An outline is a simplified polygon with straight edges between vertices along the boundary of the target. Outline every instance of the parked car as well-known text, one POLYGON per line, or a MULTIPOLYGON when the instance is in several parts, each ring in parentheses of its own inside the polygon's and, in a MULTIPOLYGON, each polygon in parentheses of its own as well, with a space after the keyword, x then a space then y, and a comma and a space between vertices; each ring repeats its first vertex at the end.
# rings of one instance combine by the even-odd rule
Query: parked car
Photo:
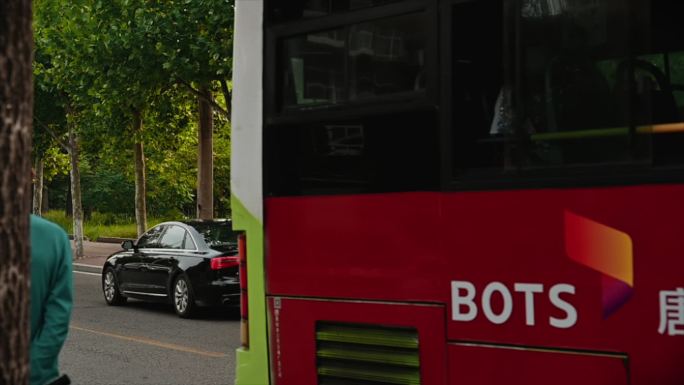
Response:
POLYGON ((129 298, 171 303, 179 317, 186 318, 192 316, 197 306, 240 306, 239 269, 239 258, 237 254, 237 233, 233 232, 230 220, 214 220, 208 221, 194 220, 188 221, 162 223, 152 228, 135 241, 127 240, 122 243, 123 250, 115 253, 108 257, 104 264, 102 272, 102 287, 105 300, 108 305, 124 305, 129 298))

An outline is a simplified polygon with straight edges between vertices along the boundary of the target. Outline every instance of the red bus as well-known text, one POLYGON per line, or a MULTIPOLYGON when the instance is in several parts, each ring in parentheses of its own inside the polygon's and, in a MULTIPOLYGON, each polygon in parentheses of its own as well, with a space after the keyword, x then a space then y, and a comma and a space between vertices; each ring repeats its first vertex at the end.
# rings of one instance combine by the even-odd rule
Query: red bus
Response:
POLYGON ((439 385, 559 384, 604 385, 684 385, 684 40, 684 2, 656 0, 236 0, 232 181, 234 224, 246 233, 242 243, 243 345, 238 351, 236 383, 281 385, 404 384, 439 385))

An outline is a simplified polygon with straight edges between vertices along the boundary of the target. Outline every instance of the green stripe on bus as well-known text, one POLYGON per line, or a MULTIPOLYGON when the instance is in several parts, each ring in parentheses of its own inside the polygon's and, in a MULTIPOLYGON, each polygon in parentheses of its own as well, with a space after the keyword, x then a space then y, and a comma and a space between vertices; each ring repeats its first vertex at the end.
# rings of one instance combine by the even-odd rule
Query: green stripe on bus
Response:
POLYGON ((317 350, 317 356, 320 358, 355 361, 419 368, 419 363, 418 350, 401 350, 394 348, 390 348, 384 349, 367 347, 358 345, 352 345, 330 344, 322 343, 317 350))
POLYGON ((231 206, 233 226, 235 230, 245 231, 247 238, 248 288, 249 330, 249 348, 238 348, 236 352, 236 372, 235 385, 269 385, 269 368, 268 361, 266 309, 263 257, 263 227, 260 221, 248 211, 236 195, 231 194, 231 206))
POLYGON ((413 331, 373 329, 358 328, 352 327, 333 325, 320 326, 316 334, 316 338, 320 341, 342 342, 381 346, 407 348, 418 348, 418 339, 417 334, 413 331))
POLYGON ((358 367, 351 365, 346 365, 338 363, 318 365, 318 375, 325 376, 355 380, 370 381, 378 382, 387 384, 406 385, 420 385, 420 373, 418 369, 383 369, 358 367))

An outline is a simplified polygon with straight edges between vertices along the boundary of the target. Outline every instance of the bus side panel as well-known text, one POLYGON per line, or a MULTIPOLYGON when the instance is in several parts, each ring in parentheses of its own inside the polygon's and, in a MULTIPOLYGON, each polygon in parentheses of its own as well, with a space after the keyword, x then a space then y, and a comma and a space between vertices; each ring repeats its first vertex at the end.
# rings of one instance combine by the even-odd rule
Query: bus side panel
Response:
POLYGON ((271 368, 274 385, 318 385, 318 376, 319 362, 317 358, 317 323, 322 321, 328 323, 381 326, 390 328, 397 327, 416 328, 418 335, 421 385, 446 385, 447 371, 444 321, 445 313, 444 307, 419 305, 312 300, 276 297, 269 297, 268 302, 270 323, 271 368))
POLYGON ((466 346, 449 344, 449 355, 450 385, 497 385, 514 384, 537 385, 625 385, 629 384, 628 377, 628 361, 617 357, 597 356, 546 351, 534 351, 530 350, 477 346, 466 346))
POLYGON ((435 272, 447 266, 442 254, 441 245, 443 241, 438 227, 440 194, 435 193, 388 194, 344 196, 270 198, 266 200, 267 288, 269 294, 335 298, 394 299, 404 301, 436 301, 449 284, 435 281, 435 272))
POLYGON ((684 289, 684 239, 684 185, 646 185, 625 187, 492 192, 471 194, 453 194, 443 201, 442 212, 449 218, 445 229, 454 243, 446 249, 445 257, 452 261, 447 277, 435 272, 439 279, 452 281, 447 332, 448 340, 585 351, 629 356, 630 380, 633 385, 675 385, 684 383, 684 368, 675 362, 684 356, 684 289), (477 313, 472 319, 465 314, 470 304, 477 313), (458 292, 453 289, 454 281, 457 287, 470 286, 458 292), (472 299, 464 297, 469 288, 472 299), (508 315, 504 310, 504 303, 508 304, 508 315), (669 303, 662 299, 669 295, 669 303))
POLYGON ((447 339, 453 341, 516 346, 525 348, 591 352, 598 355, 629 356, 631 384, 684 384, 684 370, 678 362, 684 355, 684 248, 684 185, 644 185, 618 187, 439 193, 407 193, 343 196, 272 198, 267 199, 267 282, 269 295, 445 304, 447 339))

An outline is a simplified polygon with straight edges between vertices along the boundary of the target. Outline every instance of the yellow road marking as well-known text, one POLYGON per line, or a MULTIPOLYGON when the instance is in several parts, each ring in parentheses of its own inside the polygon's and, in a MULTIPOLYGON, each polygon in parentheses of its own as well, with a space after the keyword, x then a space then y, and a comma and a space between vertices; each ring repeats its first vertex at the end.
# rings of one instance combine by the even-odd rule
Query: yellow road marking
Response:
POLYGON ((122 335, 75 326, 71 325, 70 328, 75 330, 82 331, 105 336, 128 341, 136 342, 144 344, 163 348, 173 350, 189 353, 205 356, 216 358, 220 358, 227 357, 227 354, 216 352, 203 351, 184 346, 167 343, 143 337, 129 336, 122 335))

